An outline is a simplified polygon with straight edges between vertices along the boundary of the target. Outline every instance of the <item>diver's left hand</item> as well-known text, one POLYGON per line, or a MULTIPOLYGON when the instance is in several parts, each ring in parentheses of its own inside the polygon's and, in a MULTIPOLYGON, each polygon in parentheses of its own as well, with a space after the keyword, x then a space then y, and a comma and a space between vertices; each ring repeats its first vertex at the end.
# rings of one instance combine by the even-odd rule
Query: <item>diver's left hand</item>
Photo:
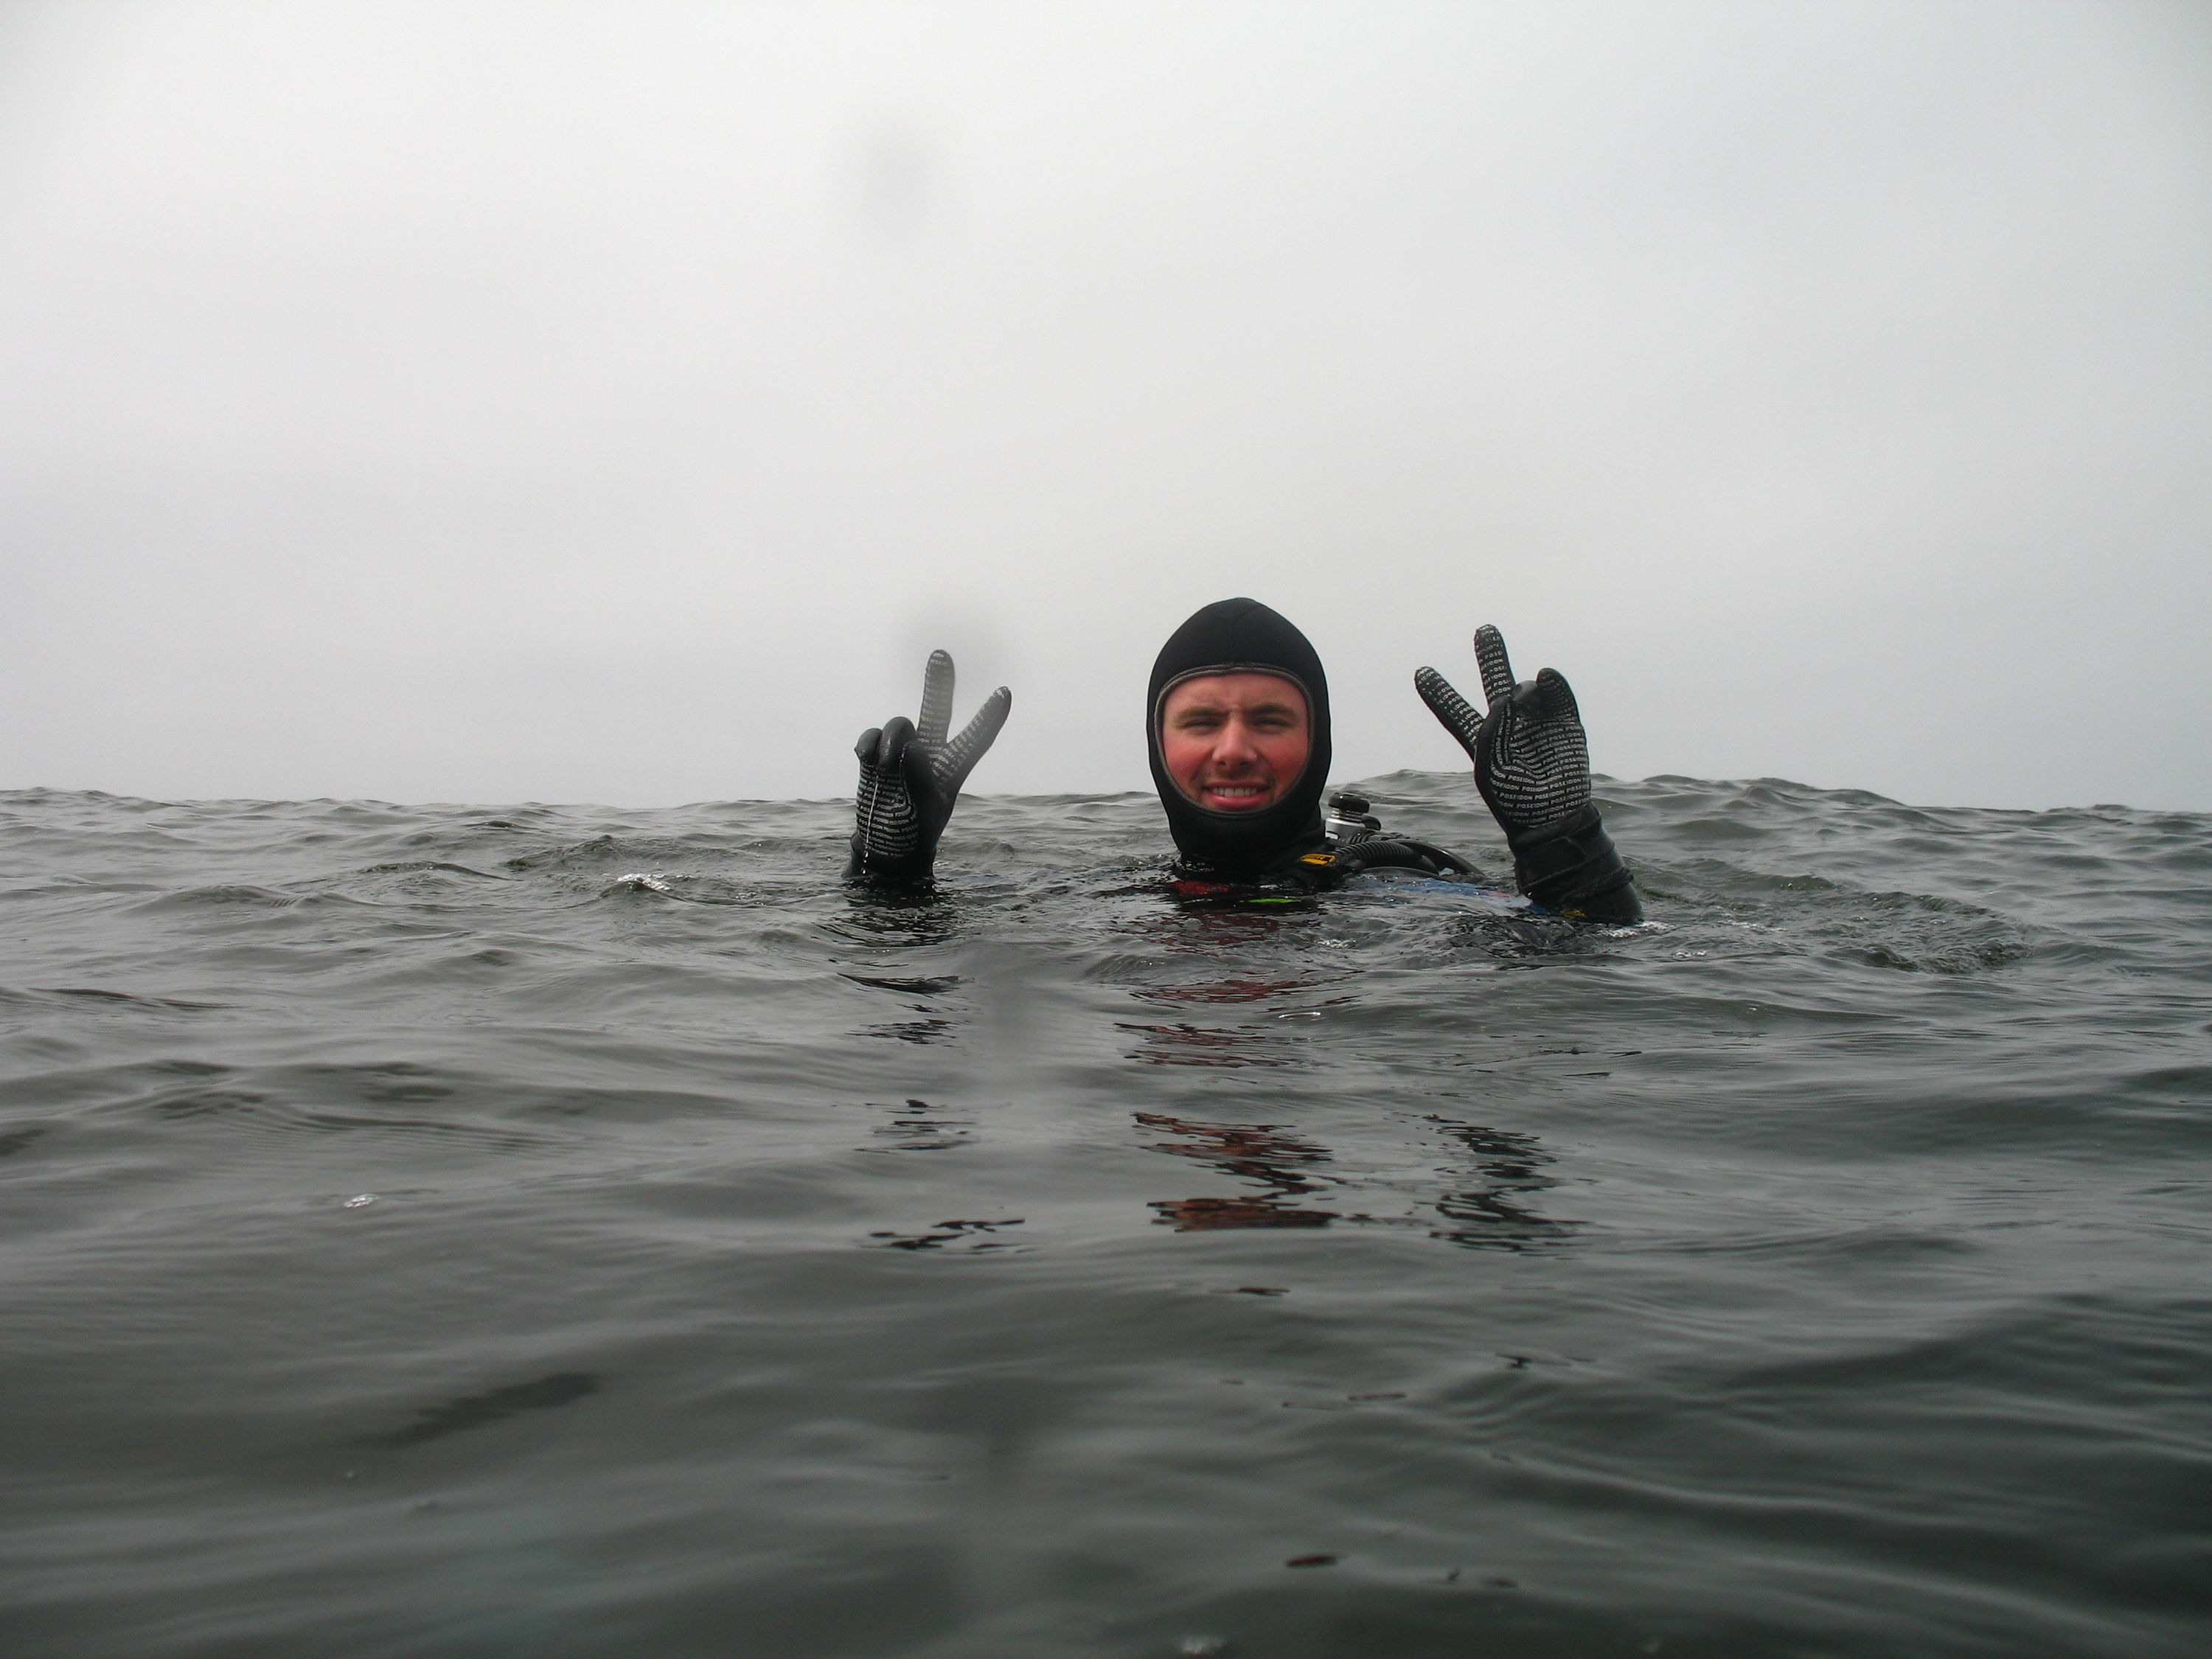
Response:
POLYGON ((1631 874, 1606 832, 1592 796, 1586 738, 1573 694, 1564 677, 1546 667, 1531 681, 1515 683, 1502 635, 1487 623, 1476 631, 1474 642, 1489 712, 1480 716, 1433 667, 1417 670, 1414 684, 1423 700, 1472 757, 1477 787, 1506 836, 1515 859, 1516 885, 1531 899, 1571 917, 1612 923, 1635 923, 1643 914, 1631 874))
POLYGON ((1484 624, 1473 639, 1489 713, 1480 715, 1435 669, 1424 666, 1414 674, 1415 688, 1429 708, 1469 753, 1478 788, 1509 837, 1561 823, 1590 805, 1591 791, 1587 740, 1572 691, 1564 677, 1547 667, 1532 680, 1516 684, 1503 637, 1494 625, 1484 624))
POLYGON ((895 884, 915 884, 930 877, 937 847, 966 778, 994 741, 1011 709, 1011 691, 1004 685, 992 692, 959 736, 948 738, 955 678, 952 658, 939 649, 928 658, 918 720, 898 717, 862 733, 854 748, 860 766, 848 878, 895 884))

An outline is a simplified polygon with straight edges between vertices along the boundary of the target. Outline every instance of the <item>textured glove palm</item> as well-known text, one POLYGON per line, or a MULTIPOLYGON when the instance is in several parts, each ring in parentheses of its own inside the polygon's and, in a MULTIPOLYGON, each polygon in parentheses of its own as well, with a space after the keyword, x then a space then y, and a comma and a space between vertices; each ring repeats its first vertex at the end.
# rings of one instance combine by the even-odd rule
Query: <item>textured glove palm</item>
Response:
POLYGON ((1480 714, 1435 669, 1424 666, 1413 676, 1418 693, 1470 756, 1478 787, 1508 838, 1522 891, 1542 905, 1597 919, 1634 921, 1642 909, 1630 876, 1605 831, 1591 796, 1587 740, 1572 691, 1564 677, 1547 667, 1533 680, 1516 684, 1504 641, 1496 627, 1485 624, 1473 640, 1488 711, 1480 714))
POLYGON ((912 884, 928 879, 938 846, 967 775, 994 743, 1011 709, 1011 691, 1002 685, 991 694, 957 737, 948 738, 955 679, 953 659, 939 649, 928 660, 918 720, 898 717, 862 733, 854 746, 860 769, 848 877, 888 885, 912 884))

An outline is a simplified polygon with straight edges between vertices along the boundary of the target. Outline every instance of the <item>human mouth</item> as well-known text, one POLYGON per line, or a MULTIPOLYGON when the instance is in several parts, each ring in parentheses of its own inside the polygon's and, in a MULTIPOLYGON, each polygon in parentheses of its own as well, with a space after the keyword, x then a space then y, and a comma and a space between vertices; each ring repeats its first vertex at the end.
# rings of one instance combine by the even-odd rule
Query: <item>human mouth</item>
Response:
POLYGON ((1255 806, 1262 804, 1268 792, 1264 786, 1254 784, 1212 784, 1205 787, 1204 793, 1208 804, 1231 809, 1255 806))

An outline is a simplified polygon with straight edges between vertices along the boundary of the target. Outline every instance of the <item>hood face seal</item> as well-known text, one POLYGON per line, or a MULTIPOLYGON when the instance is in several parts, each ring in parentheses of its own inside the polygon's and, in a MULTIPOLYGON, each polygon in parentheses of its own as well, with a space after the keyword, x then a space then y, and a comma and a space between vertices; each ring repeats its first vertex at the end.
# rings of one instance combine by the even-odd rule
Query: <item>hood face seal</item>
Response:
POLYGON ((1326 678, 1317 653, 1302 632, 1271 608, 1246 597, 1206 605, 1184 622, 1163 647, 1153 666, 1146 697, 1146 737, 1151 770, 1171 832, 1184 864, 1227 874, 1255 874, 1287 857, 1323 844, 1321 805, 1331 762, 1330 721, 1326 678), (1165 696, 1175 685, 1198 676, 1236 672, 1264 673, 1291 680, 1305 694, 1311 744, 1304 768, 1282 799, 1256 811, 1231 812, 1204 807, 1185 795, 1165 769, 1158 724, 1165 696))

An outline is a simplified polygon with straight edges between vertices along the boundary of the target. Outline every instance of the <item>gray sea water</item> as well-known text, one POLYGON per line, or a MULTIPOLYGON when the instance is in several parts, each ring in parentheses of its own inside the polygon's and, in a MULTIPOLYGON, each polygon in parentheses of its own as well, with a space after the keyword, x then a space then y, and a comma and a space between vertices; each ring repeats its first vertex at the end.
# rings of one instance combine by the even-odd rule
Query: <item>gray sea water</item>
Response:
MULTIPOLYGON (((1657 925, 1624 933, 1546 932, 1465 894, 1393 888, 1257 910, 1180 908, 1158 889, 1166 842, 1148 797, 969 799, 955 820, 935 900, 885 900, 840 888, 844 803, 741 803, 664 810, 146 800, 36 791, 0 794, 1 1650, 12 1657, 362 1656, 1423 1658, 1447 1656, 2197 1656, 2212 1650, 2212 817, 2108 807, 2036 813, 1912 808, 1865 793, 1663 778, 1601 787, 1657 925)), ((1504 865, 1467 779, 1401 773, 1365 785, 1388 823, 1504 865)))

